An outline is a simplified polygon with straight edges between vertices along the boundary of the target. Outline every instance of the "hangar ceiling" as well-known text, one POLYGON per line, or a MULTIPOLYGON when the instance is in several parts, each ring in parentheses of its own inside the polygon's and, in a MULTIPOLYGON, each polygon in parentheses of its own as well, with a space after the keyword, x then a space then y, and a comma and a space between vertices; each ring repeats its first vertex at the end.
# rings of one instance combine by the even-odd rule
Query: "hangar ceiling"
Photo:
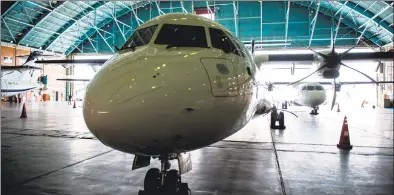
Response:
POLYGON ((377 47, 381 47, 393 43, 393 1, 295 1, 291 2, 281 1, 272 2, 258 1, 249 2, 225 1, 171 1, 167 2, 145 1, 16 1, 1 16, 2 33, 1 38, 2 42, 25 46, 41 50, 50 51, 67 55, 71 53, 91 53, 114 52, 114 45, 121 47, 139 25, 147 20, 166 13, 179 12, 191 13, 195 11, 201 13, 214 13, 215 20, 225 26, 243 41, 247 43, 254 39, 269 48, 300 47, 302 45, 313 47, 324 47, 330 44, 331 26, 334 30, 335 44, 339 46, 351 46, 364 43, 377 47), (335 21, 334 26, 331 17, 335 21))

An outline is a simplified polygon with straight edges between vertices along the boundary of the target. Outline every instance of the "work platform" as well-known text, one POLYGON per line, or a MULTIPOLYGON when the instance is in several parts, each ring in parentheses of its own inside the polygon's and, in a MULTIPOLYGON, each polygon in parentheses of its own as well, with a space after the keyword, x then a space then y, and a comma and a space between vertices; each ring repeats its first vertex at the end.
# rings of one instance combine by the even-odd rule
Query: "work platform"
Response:
MULTIPOLYGON (((192 152, 193 170, 182 176, 182 181, 188 183, 193 195, 212 195, 231 194, 242 195, 283 194, 336 194, 393 194, 393 109, 357 108, 350 112, 344 110, 338 113, 321 107, 319 116, 310 115, 308 108, 291 106, 287 109, 295 111, 299 118, 286 114, 286 130, 270 130, 268 116, 258 115, 243 129, 230 137, 213 145, 192 152), (338 143, 345 113, 349 124, 350 139, 353 149, 349 151, 338 149, 336 145, 338 143)), ((139 190, 143 189, 143 182, 147 170, 152 167, 160 167, 159 162, 155 160, 147 167, 132 171, 133 155, 116 151, 103 145, 88 131, 82 116, 81 102, 77 102, 77 108, 73 108, 65 102, 40 102, 26 104, 28 118, 20 119, 22 104, 2 103, 1 138, 2 164, 1 170, 2 178, 2 194, 16 195, 20 194, 39 195, 44 194, 97 195, 101 194, 112 195, 137 195, 139 190)), ((176 167, 176 162, 172 161, 172 168, 176 167)))

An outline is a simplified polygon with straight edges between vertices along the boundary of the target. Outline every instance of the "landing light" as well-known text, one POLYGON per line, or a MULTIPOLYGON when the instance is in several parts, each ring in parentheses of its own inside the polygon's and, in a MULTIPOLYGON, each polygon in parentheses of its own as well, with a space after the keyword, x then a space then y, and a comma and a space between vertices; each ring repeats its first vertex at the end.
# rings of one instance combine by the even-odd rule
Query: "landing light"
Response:
POLYGON ((163 64, 162 67, 165 67, 166 65, 167 64, 163 64))

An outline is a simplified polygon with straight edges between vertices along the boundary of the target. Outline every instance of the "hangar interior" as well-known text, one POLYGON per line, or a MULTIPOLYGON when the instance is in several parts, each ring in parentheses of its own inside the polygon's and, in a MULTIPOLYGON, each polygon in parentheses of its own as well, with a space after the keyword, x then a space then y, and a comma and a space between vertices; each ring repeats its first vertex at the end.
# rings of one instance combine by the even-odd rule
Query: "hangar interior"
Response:
MULTIPOLYGON (((100 70, 102 64, 66 63, 67 60, 107 60, 116 55, 140 26, 153 19, 175 13, 195 14, 219 23, 236 37, 252 55, 295 55, 323 53, 334 48, 337 53, 358 53, 393 52, 393 1, 1 1, 2 128, 2 165, 2 192, 13 194, 98 194, 125 194, 137 192, 141 188, 146 171, 135 170, 135 174, 120 175, 117 169, 132 171, 133 158, 109 149, 100 143, 85 124, 82 114, 87 86, 100 70), (25 67, 31 76, 36 73, 39 81, 31 80, 26 85, 18 79, 23 79, 23 70, 5 72, 7 67, 25 67), (93 177, 100 176, 100 166, 107 166, 110 171, 116 171, 106 180, 97 180, 100 184, 95 185, 93 177), (55 161, 51 166, 39 165, 36 170, 26 163, 41 163, 45 153, 55 161), (21 141, 29 144, 35 150, 25 163, 21 161, 29 149, 16 144, 21 141), (25 102, 29 117, 24 123, 19 120, 20 111, 27 112, 21 102, 25 102), (66 60, 62 63, 38 63, 42 60, 66 60), (69 188, 78 185, 78 181, 87 185, 74 191, 69 188), (85 161, 91 160, 100 165, 94 166, 85 161), (14 98, 18 100, 21 94, 20 103, 12 103, 14 98), (57 154, 63 156, 56 161, 57 154), (112 164, 121 163, 120 168, 112 164), (30 69, 32 65, 40 70, 30 69), (61 137, 70 139, 58 141, 61 137), (121 183, 115 184, 114 178, 121 183), (40 154, 39 150, 44 150, 44 154, 40 154), (54 144, 54 150, 49 149, 54 144)), ((321 193, 330 194, 375 193, 392 194, 393 140, 393 94, 394 66, 392 60, 380 60, 360 61, 354 60, 344 63, 358 70, 341 68, 339 77, 333 82, 346 83, 368 82, 372 79, 381 82, 378 86, 374 84, 333 84, 323 85, 327 96, 320 106, 321 115, 311 119, 308 113, 310 108, 291 107, 291 111, 299 115, 298 120, 286 114, 286 131, 269 130, 264 114, 254 118, 240 131, 221 141, 193 153, 193 160, 197 160, 196 171, 203 171, 205 166, 214 173, 229 176, 220 183, 206 173, 182 177, 189 181, 189 185, 198 194, 312 194, 321 193), (336 142, 344 116, 350 118, 356 130, 355 147, 351 153, 342 152, 330 147, 336 142), (339 159, 327 162, 327 167, 316 165, 306 160, 322 163, 319 159, 320 152, 325 160, 331 155, 340 155, 339 159), (250 178, 259 180, 276 178, 274 184, 242 181, 250 178), (330 123, 339 124, 338 131, 330 131, 330 123), (319 182, 308 176, 311 168, 317 171, 314 176, 319 182), (246 158, 255 158, 261 161, 262 165, 250 162, 246 158), (214 168, 219 168, 215 163, 226 166, 223 173, 214 168), (214 163, 203 158, 214 158, 219 155, 219 161, 214 163), (305 183, 295 176, 298 174, 305 178, 305 183), (234 160, 235 164, 225 164, 228 159, 234 160), (269 151, 269 156, 264 155, 260 150, 269 151), (292 160, 303 165, 291 165, 292 160), (359 161, 366 160, 370 165, 359 161), (361 187, 357 190, 357 181, 361 187), (358 174, 349 173, 356 170, 358 174), (277 180, 276 171, 280 176, 277 180)), ((291 89, 287 86, 274 83, 289 83, 300 79, 317 69, 309 63, 288 61, 280 64, 261 63, 261 77, 265 79, 264 88, 278 108, 286 101, 286 106, 291 89)), ((310 82, 332 82, 332 80, 314 75, 304 80, 310 82)))
MULTIPOLYGON (((10 63, 4 63, 4 56, 13 58, 26 50, 45 52, 71 59, 87 58, 86 56, 109 58, 114 52, 116 46, 120 48, 140 24, 162 14, 178 12, 185 13, 195 13, 213 19, 226 27, 244 43, 250 48, 250 43, 252 39, 259 42, 256 49, 263 53, 284 51, 286 53, 290 49, 300 49, 305 52, 302 46, 320 49, 327 49, 330 45, 330 38, 331 28, 334 28, 334 43, 338 49, 351 47, 357 44, 360 49, 366 49, 387 51, 392 49, 393 24, 392 9, 392 3, 383 1, 326 1, 295 1, 271 2, 205 1, 133 2, 112 1, 108 2, 94 1, 61 1, 57 2, 33 1, 20 1, 4 7, 2 15, 2 45, 4 49, 2 61, 2 65, 22 65, 20 58, 10 63), (334 27, 331 19, 335 20, 334 27), (15 51, 9 49, 17 47, 15 51)), ((96 69, 84 66, 63 69, 57 66, 47 65, 42 73, 48 75, 48 92, 52 97, 58 91, 58 99, 67 100, 67 95, 60 97, 59 93, 77 95, 82 98, 86 83, 60 82, 55 79, 67 75, 80 75, 84 78, 92 78, 96 69)), ((373 61, 370 69, 364 69, 371 76, 380 80, 392 80, 392 63, 385 63, 384 67, 373 61)), ((393 99, 392 84, 387 84, 378 89, 372 89, 376 95, 368 101, 383 108, 384 99, 393 99)), ((301 69, 295 75, 302 75, 306 73, 301 69)), ((278 74, 282 74, 282 70, 277 70, 278 74)), ((289 63, 282 66, 289 67, 289 63)))

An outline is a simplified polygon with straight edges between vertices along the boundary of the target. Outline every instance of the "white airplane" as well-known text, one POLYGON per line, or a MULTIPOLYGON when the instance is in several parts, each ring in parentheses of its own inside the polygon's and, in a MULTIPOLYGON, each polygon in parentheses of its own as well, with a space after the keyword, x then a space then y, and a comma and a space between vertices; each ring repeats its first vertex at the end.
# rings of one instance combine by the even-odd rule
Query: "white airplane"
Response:
POLYGON ((202 148, 221 140, 235 133, 247 124, 254 115, 257 109, 264 107, 269 109, 273 106, 263 102, 263 87, 257 84, 262 81, 258 77, 259 67, 241 42, 228 30, 220 24, 208 19, 190 14, 167 14, 153 19, 139 26, 131 37, 121 49, 105 63, 90 82, 87 87, 83 110, 84 119, 90 131, 104 144, 117 150, 136 155, 132 169, 148 165, 151 157, 160 158, 162 165, 161 170, 153 168, 148 171, 145 178, 144 189, 146 194, 158 194, 161 188, 169 194, 174 194, 180 190, 179 194, 188 194, 187 184, 181 182, 180 175, 190 170, 191 166, 190 156, 183 153, 202 148), (169 170, 169 160, 173 159, 178 159, 180 166, 179 170, 169 170))
POLYGON ((42 84, 38 79, 41 75, 40 71, 34 70, 25 70, 21 72, 14 71, 9 73, 5 72, 2 71, 1 88, 2 97, 3 96, 7 97, 11 96, 15 96, 20 93, 28 91, 33 90, 40 87, 42 84))
POLYGON ((43 78, 41 74, 41 68, 36 65, 35 62, 39 56, 52 56, 54 55, 44 54, 40 51, 32 51, 29 55, 15 56, 17 57, 26 58, 25 62, 20 66, 1 66, 1 93, 2 97, 6 97, 15 96, 21 93, 40 88, 44 87, 42 80, 43 78))
MULTIPOLYGON (((159 194, 163 191, 169 194, 188 194, 188 185, 181 182, 181 175, 191 170, 190 151, 205 147, 228 137, 243 128, 259 109, 266 113, 276 113, 276 109, 264 95, 264 79, 260 76, 262 58, 252 57, 242 43, 228 29, 216 22, 193 14, 174 13, 156 17, 139 26, 124 45, 109 60, 41 60, 36 63, 90 64, 95 65, 104 64, 87 86, 83 110, 83 115, 88 129, 104 144, 114 149, 135 155, 133 169, 149 166, 151 158, 158 158, 162 163, 161 169, 152 168, 147 172, 144 182, 144 191, 140 191, 141 194, 159 194), (171 169, 169 160, 178 159, 179 170, 171 169)), ((283 124, 283 112, 274 118, 283 124)), ((286 54, 281 60, 288 61, 286 54)))
POLYGON ((40 80, 41 74, 38 67, 31 66, 20 66, 16 67, 12 66, 13 67, 2 66, 1 77, 1 97, 10 97, 15 96, 24 92, 34 90, 43 86, 42 82, 40 80))
POLYGON ((306 82, 304 83, 300 83, 294 86, 293 86, 291 90, 287 90, 285 95, 282 94, 281 103, 282 101, 282 109, 287 109, 287 106, 290 102, 294 104, 299 106, 303 106, 311 108, 311 114, 316 115, 320 105, 324 103, 326 100, 326 91, 324 87, 320 83, 316 82, 306 82))

